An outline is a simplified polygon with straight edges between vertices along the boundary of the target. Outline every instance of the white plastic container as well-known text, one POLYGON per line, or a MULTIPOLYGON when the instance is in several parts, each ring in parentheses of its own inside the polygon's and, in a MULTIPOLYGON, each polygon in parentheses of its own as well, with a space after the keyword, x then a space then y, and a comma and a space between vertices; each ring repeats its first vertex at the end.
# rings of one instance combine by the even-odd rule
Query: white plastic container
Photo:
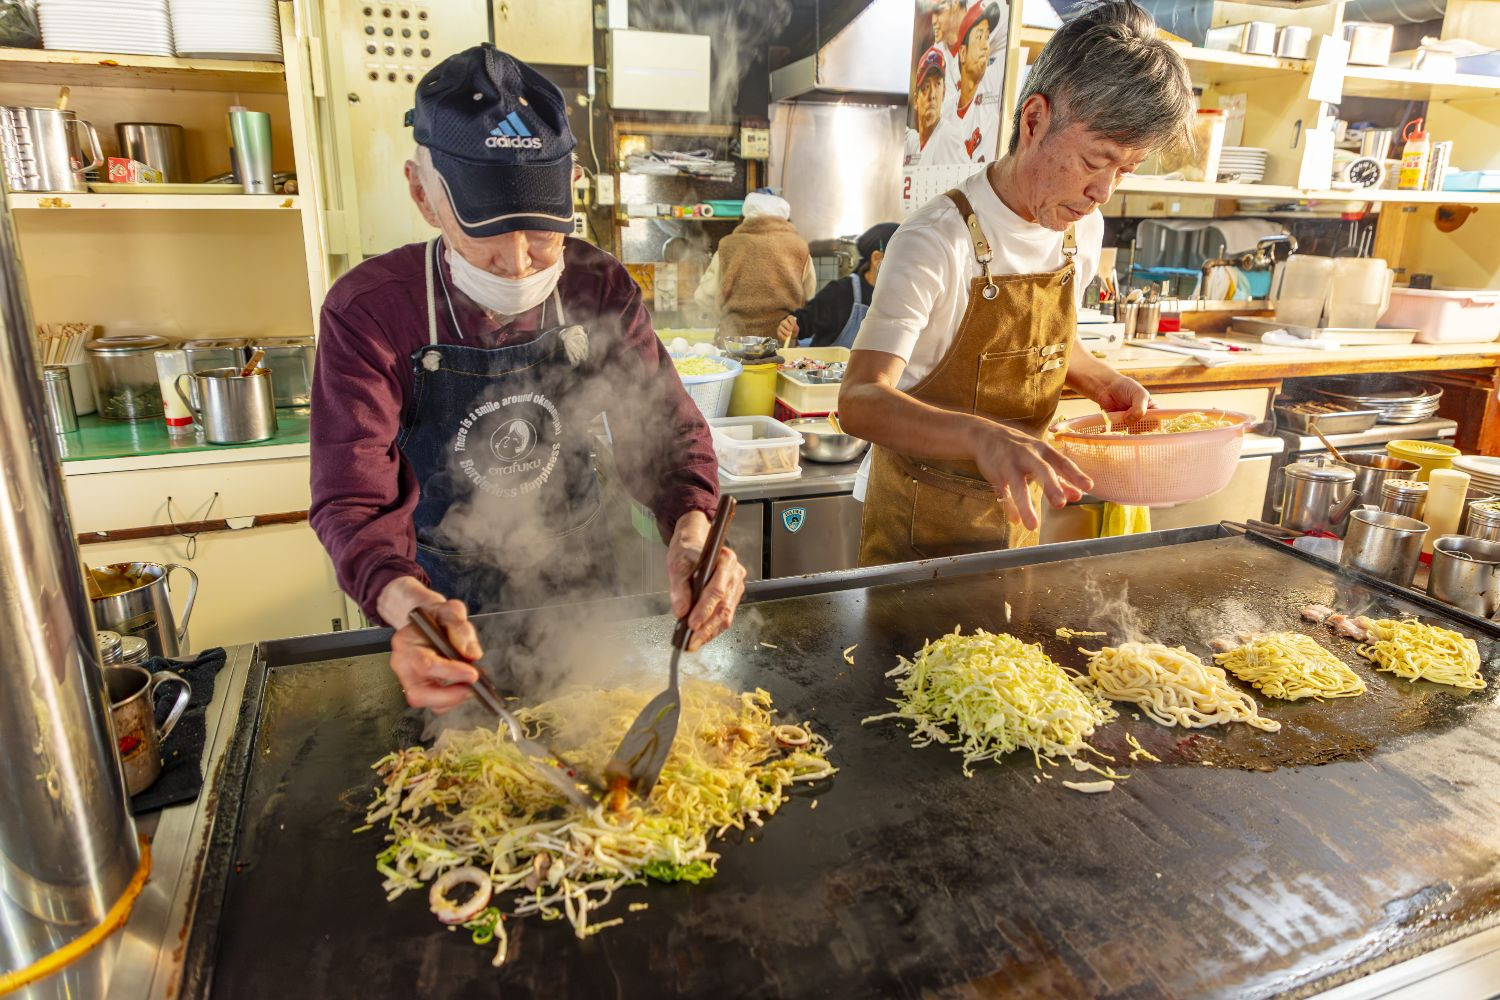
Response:
POLYGON ((1500 291, 1452 289, 1414 289, 1396 286, 1392 291, 1389 307, 1378 323, 1383 327, 1417 329, 1416 341, 1422 343, 1488 343, 1500 338, 1500 291))
POLYGON ((716 455, 722 472, 738 478, 782 477, 800 473, 800 448, 803 441, 802 435, 774 418, 760 415, 713 419, 709 420, 716 455))

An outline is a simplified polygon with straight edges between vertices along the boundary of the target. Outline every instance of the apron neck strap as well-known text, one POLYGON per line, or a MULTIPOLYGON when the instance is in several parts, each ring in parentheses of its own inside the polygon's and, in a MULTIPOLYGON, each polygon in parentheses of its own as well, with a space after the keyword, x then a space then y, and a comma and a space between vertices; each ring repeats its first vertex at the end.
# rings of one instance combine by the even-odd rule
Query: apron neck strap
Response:
POLYGON ((991 268, 993 256, 992 250, 984 234, 972 205, 965 194, 956 188, 947 192, 947 196, 956 206, 963 220, 972 243, 976 262, 981 266, 986 280, 985 297, 992 299, 998 291, 991 268))
POLYGON ((1070 224, 1065 231, 1062 246, 1062 251, 1065 261, 1072 261, 1078 251, 1074 225, 1070 224))
MULTIPOLYGON (((567 326, 567 321, 564 313, 558 288, 554 287, 552 294, 552 300, 557 318, 557 323, 559 327, 567 326)), ((545 328, 545 309, 542 322, 545 328)))
POLYGON ((853 286, 853 300, 856 305, 863 304, 862 285, 862 278, 860 274, 856 272, 850 276, 853 286))
POLYGON ((434 274, 438 264, 437 247, 438 241, 435 237, 429 244, 426 256, 425 283, 428 332, 430 345, 437 346, 438 340, 434 279, 434 274))

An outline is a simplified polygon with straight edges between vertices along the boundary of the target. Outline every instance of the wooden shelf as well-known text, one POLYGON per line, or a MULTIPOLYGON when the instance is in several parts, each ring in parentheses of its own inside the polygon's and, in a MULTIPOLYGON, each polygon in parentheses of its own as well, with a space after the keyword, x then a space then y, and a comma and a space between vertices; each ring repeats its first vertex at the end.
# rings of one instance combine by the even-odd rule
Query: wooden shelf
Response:
POLYGON ((105 53, 13 48, 0 48, 0 82, 82 86, 260 93, 286 93, 284 65, 279 62, 199 59, 105 53))
POLYGON ((160 210, 185 211, 264 210, 300 210, 299 196, 275 195, 259 195, 131 194, 121 195, 86 193, 44 193, 24 192, 8 194, 10 208, 17 210, 160 210))
POLYGON ((1147 176, 1134 175, 1124 178, 1116 193, 1155 193, 1179 195, 1185 197, 1229 198, 1247 201, 1306 201, 1355 203, 1366 202, 1420 204, 1500 204, 1500 192, 1412 191, 1386 190, 1336 191, 1309 191, 1290 186, 1240 183, 1214 183, 1190 181, 1164 180, 1147 176))
POLYGON ((1407 101, 1444 101, 1500 97, 1500 77, 1459 74, 1438 76, 1417 70, 1398 68, 1351 66, 1345 72, 1343 90, 1345 96, 1389 99, 1407 101))
MULTIPOLYGON (((1311 68, 1311 59, 1291 59, 1201 48, 1173 41, 1172 46, 1188 64, 1196 83, 1231 83, 1263 78, 1283 73, 1309 73, 1311 68)), ((1027 49, 1033 58, 1053 35, 1052 29, 1022 28, 1019 37, 1019 47, 1027 49)))

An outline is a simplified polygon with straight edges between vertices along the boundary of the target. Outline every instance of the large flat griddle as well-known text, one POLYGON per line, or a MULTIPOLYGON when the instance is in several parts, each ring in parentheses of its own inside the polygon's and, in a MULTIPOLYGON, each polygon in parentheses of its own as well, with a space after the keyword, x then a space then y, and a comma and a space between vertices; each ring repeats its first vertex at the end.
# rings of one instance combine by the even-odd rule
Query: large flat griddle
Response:
MULTIPOLYGON (((737 687, 765 686, 790 715, 812 719, 832 739, 839 776, 796 797, 753 838, 723 844, 719 876, 698 887, 653 885, 624 892, 603 916, 626 915, 627 924, 580 943, 562 923, 513 922, 511 961, 492 969, 492 952, 438 926, 417 892, 386 904, 373 865, 380 833, 353 834, 373 780, 369 764, 419 732, 378 652, 294 663, 272 651, 253 687, 244 744, 219 794, 240 799, 239 824, 224 824, 194 931, 185 993, 226 998, 312 996, 799 996, 1252 997, 1311 994, 1488 927, 1500 902, 1500 736, 1494 632, 1475 622, 1444 621, 1432 608, 1245 538, 1222 538, 1001 570, 983 560, 946 564, 941 578, 908 571, 866 575, 851 589, 818 594, 817 583, 778 585, 796 595, 759 604, 689 669, 737 687), (1088 796, 1045 780, 1022 754, 963 778, 958 756, 941 748, 912 749, 900 724, 860 725, 893 692, 883 674, 902 655, 959 624, 1013 632, 1076 668, 1084 659, 1054 630, 1121 627, 1090 604, 1087 594, 1118 596, 1144 634, 1206 654, 1208 638, 1234 630, 1297 629, 1316 635, 1366 679, 1368 695, 1325 703, 1263 705, 1285 728, 1269 735, 1241 726, 1192 734, 1124 715, 1094 742, 1123 761, 1129 732, 1164 761, 1130 766, 1131 778, 1108 795, 1088 796), (1348 643, 1298 619, 1298 607, 1313 600, 1386 617, 1414 612, 1477 637, 1492 688, 1471 695, 1374 672, 1348 643), (839 654, 856 643, 852 669, 839 654)), ((672 626, 660 617, 620 624, 611 633, 658 655, 672 626)), ((507 617, 486 623, 490 644, 500 641, 507 617)))

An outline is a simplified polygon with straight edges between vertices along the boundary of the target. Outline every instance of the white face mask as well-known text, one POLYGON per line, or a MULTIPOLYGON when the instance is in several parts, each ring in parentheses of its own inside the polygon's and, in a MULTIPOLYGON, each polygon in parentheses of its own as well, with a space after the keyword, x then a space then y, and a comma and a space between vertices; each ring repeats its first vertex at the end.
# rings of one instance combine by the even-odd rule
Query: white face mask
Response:
POLYGON ((480 306, 504 316, 517 316, 544 302, 554 291, 563 270, 563 259, 561 254, 552 266, 521 279, 514 279, 498 276, 473 265, 452 249, 446 248, 446 259, 456 287, 480 306))

